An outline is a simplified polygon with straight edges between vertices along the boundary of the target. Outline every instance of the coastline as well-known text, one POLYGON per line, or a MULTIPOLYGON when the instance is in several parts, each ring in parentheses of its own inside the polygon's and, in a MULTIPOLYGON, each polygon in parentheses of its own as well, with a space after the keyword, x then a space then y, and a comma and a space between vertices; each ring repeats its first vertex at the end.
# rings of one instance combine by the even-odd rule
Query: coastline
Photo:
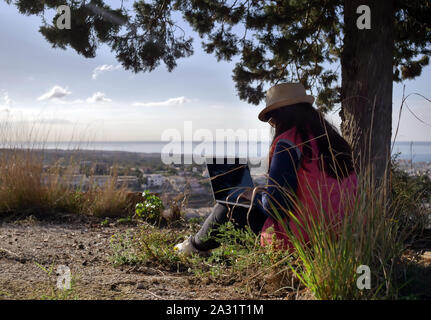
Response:
MULTIPOLYGON (((269 141, 226 141, 224 142, 180 141, 75 141, 69 142, 67 141, 52 141, 48 142, 12 142, 8 144, 1 144, 0 149, 18 149, 68 151, 122 152, 129 152, 150 155, 172 154, 186 156, 193 154, 197 155, 214 156, 242 157, 251 158, 265 158, 269 151, 269 141)), ((424 162, 431 163, 431 141, 397 141, 391 143, 392 157, 396 157, 401 160, 410 160, 415 163, 424 162)))

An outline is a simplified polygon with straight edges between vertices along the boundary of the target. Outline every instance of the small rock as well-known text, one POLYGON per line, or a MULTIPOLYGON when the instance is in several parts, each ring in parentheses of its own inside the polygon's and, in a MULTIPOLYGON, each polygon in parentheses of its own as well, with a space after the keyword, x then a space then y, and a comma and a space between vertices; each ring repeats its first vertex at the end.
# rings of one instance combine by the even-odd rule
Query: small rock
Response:
POLYGON ((141 282, 137 284, 136 288, 139 289, 146 289, 146 287, 145 283, 141 282))

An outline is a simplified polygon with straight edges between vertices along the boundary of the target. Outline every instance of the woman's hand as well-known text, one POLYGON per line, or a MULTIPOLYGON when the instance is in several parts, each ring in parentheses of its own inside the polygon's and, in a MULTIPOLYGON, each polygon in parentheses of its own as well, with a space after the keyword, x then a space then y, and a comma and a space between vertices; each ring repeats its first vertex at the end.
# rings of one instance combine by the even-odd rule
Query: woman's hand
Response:
POLYGON ((244 191, 240 194, 240 196, 238 197, 242 198, 247 199, 245 200, 251 201, 252 196, 253 192, 253 189, 248 189, 244 191))
POLYGON ((251 201, 254 190, 257 192, 262 189, 264 189, 261 187, 257 187, 253 188, 250 188, 246 190, 242 193, 240 194, 240 198, 243 198, 249 201, 251 201))

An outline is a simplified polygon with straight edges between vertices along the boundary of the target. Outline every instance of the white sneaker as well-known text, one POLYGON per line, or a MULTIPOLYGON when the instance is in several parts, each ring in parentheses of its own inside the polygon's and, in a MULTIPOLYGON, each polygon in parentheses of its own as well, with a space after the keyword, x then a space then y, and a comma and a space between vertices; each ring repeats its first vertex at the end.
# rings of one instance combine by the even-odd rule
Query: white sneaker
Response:
POLYGON ((174 251, 186 255, 191 255, 192 252, 197 253, 203 256, 207 256, 209 253, 209 251, 203 251, 196 248, 193 244, 191 240, 192 238, 192 236, 190 236, 187 238, 182 242, 174 246, 174 251))

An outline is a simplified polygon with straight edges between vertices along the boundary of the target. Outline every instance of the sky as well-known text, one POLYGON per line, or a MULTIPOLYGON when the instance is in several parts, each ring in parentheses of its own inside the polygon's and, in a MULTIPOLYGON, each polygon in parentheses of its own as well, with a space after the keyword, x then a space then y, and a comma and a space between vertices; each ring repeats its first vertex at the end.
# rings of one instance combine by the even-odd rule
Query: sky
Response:
MULTIPOLYGON (((162 63, 154 72, 135 74, 122 68, 107 46, 100 47, 96 58, 87 59, 72 50, 53 49, 38 31, 42 23, 40 17, 20 15, 15 7, 0 0, 0 135, 4 136, 7 128, 14 131, 14 138, 19 140, 29 136, 35 139, 62 141, 161 141, 173 130, 179 133, 186 140, 184 131, 191 128, 193 134, 206 129, 216 138, 216 130, 242 130, 246 132, 257 132, 257 139, 269 139, 269 125, 258 120, 257 115, 264 106, 264 101, 258 107, 239 100, 232 77, 232 71, 236 60, 229 62, 217 62, 216 56, 203 53, 200 39, 186 24, 178 21, 188 34, 194 37, 194 56, 177 61, 179 65, 170 73, 162 63)), ((431 141, 431 103, 417 96, 411 96, 407 101, 410 108, 421 121, 404 108, 396 141, 431 141)), ((407 94, 415 92, 431 98, 431 67, 427 66, 419 78, 400 84, 394 84, 393 133, 397 124, 404 84, 407 94)), ((326 117, 337 126, 341 122, 336 112, 326 117)))

